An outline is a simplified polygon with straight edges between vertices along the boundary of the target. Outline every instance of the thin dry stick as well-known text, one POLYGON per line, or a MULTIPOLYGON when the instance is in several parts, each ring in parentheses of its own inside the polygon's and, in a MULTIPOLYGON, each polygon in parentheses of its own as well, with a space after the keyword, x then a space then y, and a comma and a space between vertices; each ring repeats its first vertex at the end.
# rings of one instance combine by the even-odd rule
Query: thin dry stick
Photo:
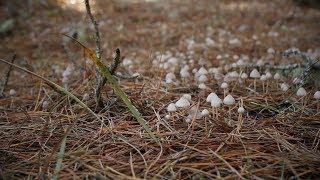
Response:
MULTIPOLYGON (((4 96, 3 95, 3 93, 8 83, 10 75, 11 69, 12 71, 12 66, 10 65, 8 70, 7 71, 5 75, 5 79, 4 79, 2 87, 0 89, 0 97, 4 96)), ((10 62, 13 63, 14 63, 15 58, 16 60, 16 55, 15 53, 12 57, 10 62)))
POLYGON ((131 171, 134 179, 136 179, 135 171, 134 170, 132 157, 132 153, 130 150, 130 161, 129 159, 131 171))
MULTIPOLYGON (((107 81, 107 79, 104 75, 102 79, 102 80, 98 82, 97 88, 95 93, 96 95, 97 106, 101 107, 102 109, 104 106, 103 101, 101 97, 101 91, 103 87, 107 81)), ((114 75, 118 66, 120 62, 120 58, 121 54, 120 53, 120 49, 117 49, 116 51, 116 55, 110 68, 108 68, 112 76, 113 75, 114 75)))
POLYGON ((91 8, 89 2, 89 0, 85 0, 86 9, 89 16, 93 25, 94 25, 95 32, 96 44, 96 50, 97 56, 100 60, 101 56, 101 50, 100 37, 100 33, 98 28, 98 24, 91 12, 91 8))
MULTIPOLYGON (((85 4, 87 13, 88 14, 93 25, 95 30, 96 49, 96 54, 99 60, 101 57, 101 49, 100 38, 100 34, 97 22, 92 14, 90 4, 89 5, 89 0, 85 0, 85 4)), ((98 69, 100 68, 96 68, 97 76, 97 82, 96 89, 95 93, 97 106, 102 107, 103 107, 103 103, 101 97, 101 90, 103 86, 102 84, 104 84, 103 81, 105 81, 100 70, 98 69)))

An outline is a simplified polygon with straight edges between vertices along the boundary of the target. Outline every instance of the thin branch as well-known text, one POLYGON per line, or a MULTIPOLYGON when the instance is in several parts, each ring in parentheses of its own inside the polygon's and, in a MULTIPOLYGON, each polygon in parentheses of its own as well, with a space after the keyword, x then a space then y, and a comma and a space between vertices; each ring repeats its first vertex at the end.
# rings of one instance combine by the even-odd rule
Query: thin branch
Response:
MULTIPOLYGON (((8 83, 10 75, 10 73, 12 69, 12 65, 10 65, 5 75, 5 79, 4 79, 2 87, 0 87, 0 97, 2 97, 5 95, 3 94, 6 87, 8 83)), ((13 54, 13 55, 10 62, 13 63, 14 63, 14 61, 16 58, 16 54, 13 54)))
MULTIPOLYGON (((98 82, 97 88, 95 94, 96 92, 96 96, 97 106, 102 107, 104 107, 103 101, 101 97, 101 91, 103 87, 107 81, 107 78, 104 76, 101 81, 98 82)), ((111 66, 111 67, 108 68, 112 76, 113 75, 114 75, 117 68, 120 63, 120 58, 121 56, 120 49, 116 49, 116 54, 113 60, 113 62, 111 66)))
POLYGON ((93 25, 94 25, 96 40, 96 50, 97 56, 100 60, 101 56, 101 52, 100 37, 100 33, 98 28, 98 24, 93 15, 92 16, 91 8, 89 2, 89 0, 85 0, 86 9, 89 16, 93 25))
POLYGON ((116 54, 113 60, 113 62, 110 68, 109 69, 110 73, 113 75, 114 75, 116 70, 120 63, 120 56, 121 58, 120 50, 118 47, 116 50, 116 54))

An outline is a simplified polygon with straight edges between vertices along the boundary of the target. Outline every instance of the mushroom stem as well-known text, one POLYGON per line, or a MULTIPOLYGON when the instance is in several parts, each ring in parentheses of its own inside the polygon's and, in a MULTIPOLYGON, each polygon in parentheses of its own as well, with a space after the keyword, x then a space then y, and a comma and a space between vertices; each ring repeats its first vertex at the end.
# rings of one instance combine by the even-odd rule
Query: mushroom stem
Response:
POLYGON ((239 113, 238 119, 237 130, 238 134, 240 132, 243 122, 242 113, 239 113))
POLYGON ((215 118, 216 114, 215 109, 213 106, 212 109, 213 118, 215 118))
POLYGON ((254 91, 256 94, 256 79, 254 79, 254 91))

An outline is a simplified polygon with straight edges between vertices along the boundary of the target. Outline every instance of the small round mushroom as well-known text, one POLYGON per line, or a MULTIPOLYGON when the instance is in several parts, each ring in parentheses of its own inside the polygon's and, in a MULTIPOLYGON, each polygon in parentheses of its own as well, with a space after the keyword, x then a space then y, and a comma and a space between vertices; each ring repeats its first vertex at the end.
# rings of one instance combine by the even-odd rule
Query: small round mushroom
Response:
POLYGON ((176 107, 181 108, 185 108, 190 106, 190 102, 186 99, 187 98, 181 97, 175 104, 176 107))
POLYGON ((175 104, 174 103, 170 103, 167 107, 167 111, 169 112, 173 112, 177 111, 177 108, 175 104))
POLYGON ((317 100, 320 100, 320 91, 316 91, 314 94, 314 98, 317 100))
POLYGON ((301 87, 297 90, 296 95, 300 97, 301 97, 302 101, 302 107, 301 111, 303 114, 304 110, 304 98, 307 94, 306 90, 302 87, 301 87))
POLYGON ((206 102, 211 102, 213 99, 219 97, 216 95, 217 94, 213 92, 209 94, 206 99, 206 102))
POLYGON ((238 118, 237 131, 239 133, 241 129, 243 122, 243 115, 245 112, 246 111, 244 107, 242 106, 244 105, 240 105, 240 106, 237 110, 238 114, 238 118))
POLYGON ((210 114, 210 113, 207 109, 203 109, 201 112, 201 114, 204 118, 205 122, 205 132, 207 138, 208 135, 208 131, 207 118, 210 114))
POLYGON ((301 87, 297 90, 296 95, 302 97, 303 97, 307 95, 307 94, 306 90, 302 87, 301 87))
POLYGON ((228 94, 230 95, 228 95, 224 98, 223 103, 229 107, 229 117, 231 120, 231 107, 234 103, 235 105, 235 99, 231 96, 233 95, 228 94))
POLYGON ((171 117, 173 117, 172 120, 173 118, 173 123, 175 123, 174 116, 172 116, 172 113, 177 111, 177 108, 175 104, 174 103, 170 103, 167 107, 167 110, 169 114, 167 115, 169 115, 169 119, 168 118, 164 118, 168 120, 171 119, 171 117))
MULTIPOLYGON (((263 89, 263 93, 265 90, 265 84, 264 84, 267 79, 266 75, 261 75, 260 80, 262 81, 263 89)), ((266 91, 267 91, 267 90, 266 89, 266 91)))
POLYGON ((249 76, 252 78, 254 78, 254 92, 256 92, 256 79, 260 78, 260 74, 258 70, 257 69, 253 69, 250 74, 249 76))
POLYGON ((202 76, 201 74, 198 78, 198 81, 201 82, 207 82, 208 80, 207 76, 204 74, 202 76))
POLYGON ((228 87, 228 83, 224 82, 223 82, 220 87, 224 90, 224 98, 226 95, 227 89, 228 87))
POLYGON ((283 82, 280 86, 281 90, 285 92, 285 90, 286 92, 289 88, 288 84, 284 83, 283 82))
POLYGON ((16 95, 16 91, 14 89, 10 89, 9 91, 9 95, 12 96, 16 95))
POLYGON ((217 108, 221 107, 222 101, 218 96, 215 96, 211 101, 211 105, 212 109, 213 117, 216 116, 217 119, 219 117, 219 113, 217 108))
POLYGON ((50 105, 49 101, 45 100, 46 101, 43 101, 42 105, 42 109, 45 110, 47 110, 49 107, 49 103, 50 105))
POLYGON ((189 94, 183 94, 182 97, 183 97, 189 101, 190 102, 192 98, 193 97, 189 94))
POLYGON ((208 71, 203 67, 201 67, 198 71, 199 75, 204 75, 208 74, 208 71))

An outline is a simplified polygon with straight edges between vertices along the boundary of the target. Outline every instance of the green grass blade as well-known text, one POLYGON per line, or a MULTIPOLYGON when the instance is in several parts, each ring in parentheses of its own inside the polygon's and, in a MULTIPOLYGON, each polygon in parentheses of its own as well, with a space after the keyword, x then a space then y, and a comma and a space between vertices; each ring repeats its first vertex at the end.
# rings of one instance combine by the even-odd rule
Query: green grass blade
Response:
POLYGON ((149 127, 145 122, 145 121, 141 116, 141 115, 137 109, 131 102, 112 75, 109 71, 107 67, 103 64, 94 52, 75 39, 67 35, 64 35, 72 39, 78 43, 85 51, 91 58, 92 61, 96 64, 107 79, 117 94, 122 100, 126 105, 137 120, 140 124, 147 132, 152 139, 158 144, 160 144, 160 143, 156 137, 152 132, 149 127))
POLYGON ((53 180, 57 180, 59 175, 60 170, 61 170, 63 158, 65 153, 66 142, 67 136, 65 136, 62 141, 61 144, 57 159, 55 170, 52 178, 53 180))

